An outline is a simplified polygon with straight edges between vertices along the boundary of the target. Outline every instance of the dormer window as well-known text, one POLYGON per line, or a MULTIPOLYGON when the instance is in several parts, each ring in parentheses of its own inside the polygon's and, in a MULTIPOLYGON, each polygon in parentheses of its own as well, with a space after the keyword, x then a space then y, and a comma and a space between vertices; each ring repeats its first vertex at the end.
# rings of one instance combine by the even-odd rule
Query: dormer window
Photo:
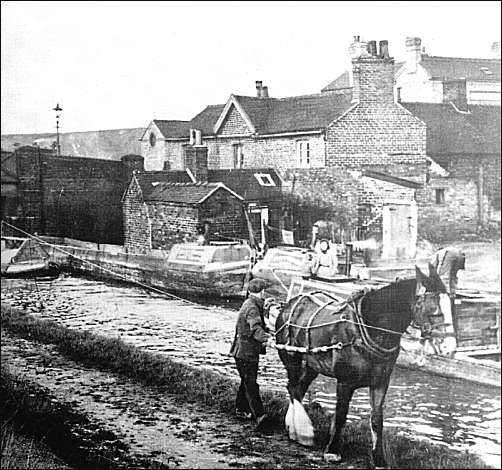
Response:
POLYGON ((151 131, 149 138, 149 142, 151 147, 154 147, 156 143, 156 135, 152 132, 151 131))
POLYGON ((258 182, 261 186, 276 186, 275 182, 273 180, 270 175, 271 174, 261 174, 255 173, 254 175, 258 182))

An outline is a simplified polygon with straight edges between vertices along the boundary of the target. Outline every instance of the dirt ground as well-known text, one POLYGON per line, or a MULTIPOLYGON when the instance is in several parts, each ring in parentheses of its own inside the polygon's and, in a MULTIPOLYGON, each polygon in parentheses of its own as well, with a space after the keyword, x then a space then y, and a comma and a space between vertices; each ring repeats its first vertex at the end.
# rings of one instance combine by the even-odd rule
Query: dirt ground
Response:
MULTIPOLYGON (((180 407, 174 399, 157 388, 144 386, 109 373, 87 368, 61 356, 54 346, 27 341, 2 331, 2 363, 8 365, 9 371, 49 390, 56 400, 68 403, 79 413, 91 415, 98 426, 116 435, 132 455, 171 467, 186 468, 330 468, 322 459, 322 449, 308 449, 290 441, 283 431, 255 432, 253 423, 241 421, 192 403, 187 403, 180 407)), ((368 456, 362 455, 360 460, 343 463, 339 468, 368 468, 368 456)))

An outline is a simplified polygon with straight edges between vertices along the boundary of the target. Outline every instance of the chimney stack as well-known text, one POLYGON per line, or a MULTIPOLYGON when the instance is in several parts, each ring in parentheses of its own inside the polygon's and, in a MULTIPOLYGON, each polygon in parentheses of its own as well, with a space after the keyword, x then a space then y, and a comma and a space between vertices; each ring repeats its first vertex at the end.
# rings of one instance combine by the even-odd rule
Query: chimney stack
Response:
POLYGON ((359 36, 355 36, 356 42, 352 43, 349 48, 353 66, 352 71, 353 82, 352 103, 377 104, 375 103, 388 104, 394 102, 394 59, 389 57, 388 41, 384 40, 379 42, 380 48, 379 54, 377 51, 376 41, 369 41, 368 43, 361 41, 359 36))
POLYGON ((263 98, 267 98, 269 97, 268 92, 268 86, 263 86, 261 90, 261 97, 263 98))
POLYGON ((421 61, 422 57, 421 38, 417 37, 407 37, 405 42, 406 50, 406 66, 410 72, 416 72, 417 66, 421 61))
POLYGON ((257 97, 261 97, 262 92, 263 82, 261 81, 255 81, 256 87, 257 94, 256 95, 257 97))
POLYGON ((492 47, 491 45, 492 57, 495 59, 501 59, 500 42, 493 42, 492 47))
POLYGON ((195 143, 195 129, 190 129, 189 132, 189 145, 194 145, 195 143))
POLYGON ((193 143, 184 146, 185 153, 184 158, 184 168, 190 170, 197 182, 208 182, 208 147, 202 144, 202 134, 200 129, 191 129, 191 137, 193 133, 193 143))

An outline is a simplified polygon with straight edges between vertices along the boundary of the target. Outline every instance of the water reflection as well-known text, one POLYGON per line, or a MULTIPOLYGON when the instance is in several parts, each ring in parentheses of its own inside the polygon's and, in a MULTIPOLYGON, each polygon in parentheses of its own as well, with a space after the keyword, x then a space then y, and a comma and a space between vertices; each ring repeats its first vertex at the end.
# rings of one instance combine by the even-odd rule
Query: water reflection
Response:
MULTIPOLYGON (((118 337, 131 344, 176 358, 191 364, 210 368, 236 377, 233 361, 227 354, 233 337, 236 304, 225 304, 231 308, 211 305, 200 306, 167 299, 161 295, 123 285, 98 282, 83 278, 62 277, 50 283, 36 283, 32 281, 2 280, 2 299, 42 317, 58 321, 69 327, 92 330, 100 334, 118 337)), ((404 434, 446 444, 453 448, 473 451, 484 457, 488 464, 498 465, 500 458, 501 405, 498 390, 453 379, 448 379, 399 368, 394 368, 386 401, 385 426, 398 429, 404 434)), ((276 354, 272 353, 263 358, 260 385, 285 391, 286 373, 276 354)), ((336 380, 320 375, 312 385, 305 399, 318 401, 328 411, 334 411, 336 396, 336 380)), ((370 409, 367 388, 355 391, 349 411, 348 420, 369 419, 370 409)))

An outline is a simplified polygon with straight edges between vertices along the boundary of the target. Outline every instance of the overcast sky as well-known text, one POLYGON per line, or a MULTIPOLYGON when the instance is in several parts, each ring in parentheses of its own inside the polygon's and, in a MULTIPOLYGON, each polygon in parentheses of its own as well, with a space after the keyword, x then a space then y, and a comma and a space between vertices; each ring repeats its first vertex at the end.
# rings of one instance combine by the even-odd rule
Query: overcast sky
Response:
POLYGON ((348 47, 354 35, 359 35, 365 40, 389 40, 389 52, 398 60, 403 58, 405 37, 419 36, 428 54, 467 57, 490 57, 491 43, 500 40, 500 2, 218 2, 25 2, 1 1, 1 133, 55 132, 54 106, 58 102, 62 107, 62 132, 107 129, 145 127, 153 119, 190 119, 208 104, 224 103, 231 94, 255 95, 254 80, 262 80, 272 96, 279 97, 317 92, 349 66, 348 47))

